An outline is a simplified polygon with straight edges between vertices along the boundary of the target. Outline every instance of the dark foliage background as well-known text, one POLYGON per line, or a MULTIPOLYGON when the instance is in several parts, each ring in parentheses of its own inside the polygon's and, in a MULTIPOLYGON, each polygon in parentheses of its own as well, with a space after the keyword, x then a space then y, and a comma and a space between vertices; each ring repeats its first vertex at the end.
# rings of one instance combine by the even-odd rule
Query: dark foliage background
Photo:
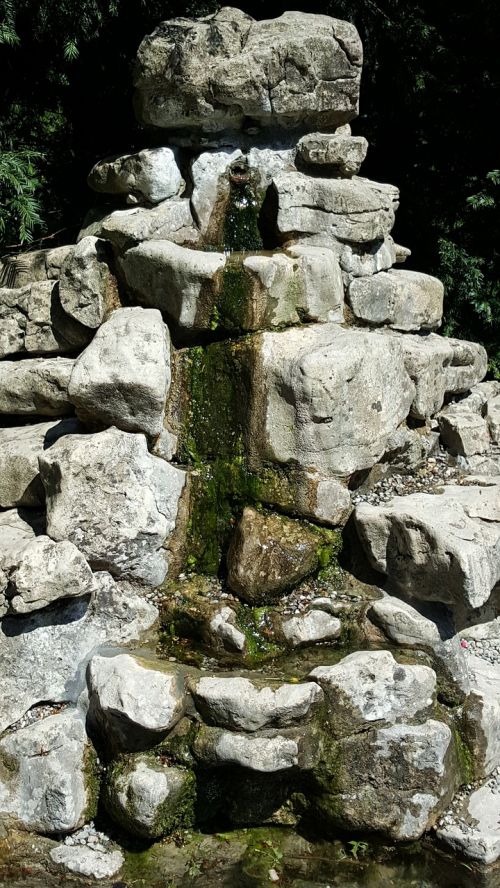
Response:
MULTIPOLYGON (((361 117, 353 124, 353 132, 366 135, 371 145, 362 174, 400 186, 402 199, 395 231, 397 240, 413 249, 412 265, 443 278, 447 289, 446 333, 481 340, 489 349, 492 372, 500 378, 500 139, 497 121, 500 93, 500 5, 494 0, 476 0, 475 4, 434 0, 411 4, 395 0, 329 0, 325 3, 242 1, 241 7, 257 18, 274 17, 290 6, 352 20, 361 32, 365 53, 361 117)), ((54 234, 43 245, 72 241, 90 202, 85 180, 92 163, 108 154, 144 147, 148 139, 135 124, 131 108, 131 65, 141 38, 161 20, 178 15, 203 15, 215 10, 220 4, 191 0, 186 4, 165 0, 0 0, 0 52, 3 90, 0 113, 0 247, 3 252, 54 234)))

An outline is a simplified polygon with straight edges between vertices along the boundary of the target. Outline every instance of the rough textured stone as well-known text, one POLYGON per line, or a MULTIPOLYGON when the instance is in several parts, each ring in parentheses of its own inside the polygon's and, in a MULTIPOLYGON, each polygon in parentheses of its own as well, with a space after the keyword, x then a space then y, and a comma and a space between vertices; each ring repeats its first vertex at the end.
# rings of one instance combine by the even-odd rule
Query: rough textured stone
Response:
POLYGON ((419 494, 393 498, 386 506, 358 505, 355 511, 355 521, 360 540, 373 567, 387 576, 391 588, 421 600, 440 601, 451 606, 457 614, 479 607, 487 601, 500 576, 500 504, 499 483, 486 487, 449 485, 441 495, 419 494))
POLYGON ((469 456, 485 453, 489 450, 491 444, 488 423, 481 415, 461 407, 457 404, 451 406, 440 413, 438 418, 441 441, 447 450, 456 455, 469 456))
POLYGON ((62 436, 78 431, 78 423, 70 419, 16 427, 0 428, 0 508, 11 508, 15 506, 36 507, 44 504, 45 499, 43 486, 39 476, 38 457, 62 436))
POLYGON ((488 776, 500 766, 500 667, 468 652, 467 661, 471 691, 464 705, 463 723, 466 736, 473 751, 473 766, 476 779, 483 779, 488 776))
POLYGON ((203 728, 196 740, 194 746, 194 754, 203 764, 211 767, 235 765, 254 771, 268 773, 278 772, 299 766, 299 744, 297 740, 287 736, 277 735, 270 737, 259 737, 221 730, 216 728, 203 728))
POLYGON ((8 611, 8 605, 4 596, 8 588, 10 575, 19 563, 23 552, 29 543, 35 538, 36 530, 34 526, 23 519, 17 510, 0 511, 0 618, 8 611))
POLYGON ((497 395, 488 400, 487 405, 487 421, 491 439, 494 444, 500 444, 500 395, 497 395))
POLYGON ((314 609, 306 613, 286 620, 281 623, 281 633, 287 644, 294 647, 335 640, 340 636, 342 626, 338 618, 320 609, 314 609))
POLYGON ((220 241, 222 234, 225 209, 230 195, 230 182, 229 175, 232 165, 243 158, 243 152, 239 149, 228 148, 215 151, 203 152, 193 159, 190 170, 193 187, 191 201, 193 215, 201 232, 208 240, 216 243, 220 241))
POLYGON ((251 603, 264 603, 280 595, 287 588, 291 587, 320 566, 318 551, 325 542, 320 533, 298 522, 272 513, 261 513, 247 506, 232 538, 227 557, 229 586, 238 596, 251 603))
POLYGON ((93 236, 89 236, 81 239, 62 264, 59 288, 59 296, 65 312, 72 318, 89 329, 96 329, 117 303, 116 283, 110 269, 108 248, 105 242, 93 236))
POLYGON ((284 684, 275 688, 257 686, 247 679, 240 677, 231 678, 203 677, 198 682, 194 690, 195 703, 205 720, 220 727, 251 732, 264 728, 285 728, 310 717, 317 706, 323 699, 323 694, 320 688, 311 683, 295 684, 284 684))
POLYGON ((135 106, 140 122, 173 131, 187 129, 191 135, 196 128, 211 133, 222 130, 242 128, 247 117, 262 127, 299 127, 306 128, 339 126, 357 115, 362 49, 358 34, 352 25, 326 16, 287 12, 277 19, 257 22, 239 10, 225 7, 214 15, 196 20, 181 18, 162 23, 139 47, 135 76, 135 106))
POLYGON ((199 242, 199 231, 194 225, 189 198, 170 198, 151 208, 136 207, 110 212, 106 210, 95 210, 84 220, 84 226, 78 237, 79 243, 82 239, 92 236, 109 240, 118 252, 125 250, 147 240, 168 240, 178 244, 195 245, 199 242))
POLYGON ((347 283, 358 277, 370 276, 390 269, 397 261, 397 247, 389 234, 385 239, 366 244, 342 243, 337 246, 341 268, 346 278, 347 283))
POLYGON ((5 736, 0 743, 0 815, 18 821, 30 830, 43 833, 54 834, 74 831, 83 825, 88 814, 93 815, 97 801, 93 785, 89 759, 92 754, 86 734, 83 714, 70 709, 5 736))
POLYGON ((301 138, 298 144, 298 153, 305 164, 313 166, 328 166, 336 168, 336 172, 345 177, 351 177, 358 173, 367 153, 368 143, 364 137, 354 137, 328 133, 309 133, 301 138))
POLYGON ((335 736, 340 737, 362 730, 374 723, 381 726, 414 719, 421 720, 429 715, 435 702, 436 676, 433 670, 426 666, 404 666, 398 663, 389 651, 359 651, 347 656, 334 666, 321 666, 314 669, 309 677, 320 684, 324 691, 330 706, 330 720, 335 736))
POLYGON ((106 807, 111 817, 130 834, 149 840, 154 840, 166 835, 176 827, 184 825, 193 793, 193 779, 190 772, 176 767, 163 765, 153 758, 139 755, 125 764, 121 762, 112 769, 107 781, 105 800, 106 807))
POLYGON ((279 237, 284 240, 301 235, 320 235, 331 240, 361 244, 383 239, 389 234, 393 226, 400 193, 396 187, 356 177, 349 179, 316 178, 297 172, 284 172, 274 178, 274 200, 277 205, 276 232, 279 237))
POLYGON ((16 255, 3 256, 0 260, 0 286, 8 288, 22 288, 35 282, 58 279, 63 261, 73 248, 71 244, 59 247, 26 252, 16 255))
POLYGON ((97 589, 92 572, 88 564, 76 547, 68 541, 54 542, 49 537, 41 535, 30 541, 21 553, 17 567, 9 574, 8 605, 10 613, 25 614, 46 607, 59 599, 63 599, 90 595, 97 589))
POLYGON ((163 582, 167 567, 162 546, 174 528, 179 500, 185 481, 185 473, 147 452, 146 439, 141 435, 128 433, 113 428, 93 435, 71 435, 61 439, 40 457, 40 471, 47 497, 47 534, 56 540, 68 539, 79 548, 95 569, 109 569, 114 575, 136 579, 154 586, 163 582))
POLYGON ((253 396, 249 448, 256 459, 313 468, 319 473, 344 475, 373 466, 383 454, 390 436, 406 417, 414 396, 414 387, 404 367, 401 346, 394 340, 364 331, 325 324, 267 334, 255 338, 256 366, 253 381, 253 396))
POLYGON ((61 306, 59 296, 59 287, 55 281, 49 280, 32 283, 16 289, 0 289, 0 358, 21 354, 44 355, 63 354, 73 351, 77 345, 85 345, 89 338, 77 323, 66 315, 61 306))
POLYGON ((396 329, 408 332, 421 329, 428 330, 439 326, 442 318, 444 287, 438 279, 418 272, 398 270, 391 270, 368 277, 357 277, 351 283, 349 289, 349 301, 356 317, 367 323, 375 325, 388 325, 396 329))
POLYGON ((73 873, 99 880, 112 877, 117 874, 122 867, 124 862, 123 854, 119 850, 107 851, 101 851, 87 845, 70 845, 61 844, 51 850, 50 855, 53 861, 73 873))
POLYGON ((183 191, 184 183, 173 150, 167 147, 157 147, 143 150, 134 154, 120 155, 100 161, 92 168, 87 180, 90 187, 97 192, 126 195, 128 202, 132 204, 144 202, 156 204, 166 199, 177 196, 183 191))
POLYGON ((208 627, 208 633, 210 640, 214 642, 216 646, 221 646, 225 650, 242 653, 246 650, 246 639, 244 634, 236 625, 236 612, 231 608, 226 606, 214 613, 209 622, 208 627))
POLYGON ((123 430, 135 432, 141 431, 153 437, 159 435, 163 427, 165 405, 170 385, 170 337, 158 310, 134 307, 120 309, 112 313, 108 320, 98 330, 91 343, 76 360, 68 388, 68 393, 81 419, 92 423, 99 422, 105 425, 113 425, 123 430))
POLYGON ((138 639, 141 632, 149 628, 157 618, 157 609, 125 584, 117 585, 108 574, 97 572, 94 576, 97 586, 96 592, 90 601, 83 597, 64 602, 57 607, 24 616, 5 617, 0 626, 0 639, 2 682, 2 694, 0 700, 0 733, 14 723, 32 707, 45 701, 76 702, 85 687, 85 668, 88 660, 101 646, 131 642, 138 639))
POLYGON ((18 361, 0 361, 0 413, 14 415, 64 416, 74 411, 66 393, 74 362, 71 358, 35 358, 18 361))
POLYGON ((432 827, 451 799, 457 780, 457 771, 450 728, 441 722, 429 720, 421 725, 398 724, 346 738, 339 744, 334 754, 336 770, 320 781, 323 792, 316 801, 318 814, 334 826, 349 830, 376 831, 395 841, 415 840, 432 827))
POLYGON ((469 794, 454 814, 451 823, 440 824, 436 831, 437 838, 448 846, 455 852, 469 859, 485 865, 495 863, 500 856, 500 832, 499 828, 500 812, 500 798, 497 787, 486 784, 469 794))
POLYGON ((181 718, 185 707, 184 683, 180 672, 161 672, 149 666, 147 661, 138 661, 125 653, 114 657, 93 656, 87 667, 87 681, 89 693, 89 712, 92 719, 97 725, 104 739, 120 751, 136 751, 156 745, 181 718))

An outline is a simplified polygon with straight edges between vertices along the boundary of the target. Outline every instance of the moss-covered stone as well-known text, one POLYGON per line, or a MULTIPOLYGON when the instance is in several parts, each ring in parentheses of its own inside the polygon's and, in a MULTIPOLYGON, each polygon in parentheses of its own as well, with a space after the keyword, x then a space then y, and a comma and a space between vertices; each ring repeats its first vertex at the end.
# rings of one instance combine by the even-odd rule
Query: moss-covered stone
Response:
POLYGON ((84 755, 83 769, 87 796, 87 805, 85 813, 85 823, 94 819, 97 813, 101 786, 101 769, 95 749, 89 741, 86 747, 84 755))

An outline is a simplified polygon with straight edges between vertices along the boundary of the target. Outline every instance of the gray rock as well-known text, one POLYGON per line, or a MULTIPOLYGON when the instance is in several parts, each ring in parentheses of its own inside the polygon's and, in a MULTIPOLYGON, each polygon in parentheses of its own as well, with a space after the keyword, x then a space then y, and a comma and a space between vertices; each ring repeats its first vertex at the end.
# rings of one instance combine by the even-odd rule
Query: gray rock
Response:
POLYGON ((69 435, 55 443, 40 459, 40 472, 46 493, 47 507, 47 533, 55 540, 69 539, 80 549, 94 569, 109 569, 114 575, 135 579, 153 586, 159 585, 165 577, 167 568, 165 554, 161 547, 174 528, 179 500, 185 481, 185 473, 160 459, 149 454, 144 436, 124 432, 113 428, 93 435, 69 435))
POLYGON ((333 242, 337 241, 362 244, 384 239, 390 232, 394 224, 395 212, 398 206, 399 194, 397 187, 373 182, 364 178, 340 179, 317 178, 296 172, 284 172, 274 178, 274 187, 278 210, 276 224, 278 234, 284 240, 301 235, 321 235, 333 242))
POLYGON ((4 256, 0 261, 0 286, 10 288, 22 288, 34 282, 58 279, 63 261, 73 248, 72 244, 58 247, 27 252, 16 255, 4 256))
POLYGON ((487 865, 495 863, 500 856, 500 832, 498 827, 500 816, 500 796, 497 786, 492 786, 488 783, 480 787, 470 794, 450 820, 439 825, 436 831, 437 838, 451 848, 454 852, 479 863, 487 865))
POLYGON ((81 845, 69 846, 62 843, 51 850, 50 855, 53 861, 73 873, 99 880, 112 877, 117 874, 124 864, 123 854, 118 850, 110 850, 102 851, 89 846, 81 845))
POLYGON ((342 659, 337 665, 316 667, 308 677, 319 683, 325 692, 330 708, 330 720, 335 736, 340 737, 364 730, 369 726, 393 724, 415 719, 423 720, 430 714, 435 703, 436 685, 436 676, 433 670, 426 666, 405 666, 398 663, 389 651, 358 651, 342 659))
POLYGON ((260 512, 250 507, 246 507, 232 537, 227 556, 228 576, 228 586, 240 597, 253 604, 266 603, 282 594, 285 589, 292 587, 309 574, 320 567, 318 551, 327 542, 320 532, 299 522, 276 514, 260 512))
POLYGON ((490 434, 487 420, 479 414, 465 408, 461 408, 459 403, 446 408, 438 415, 439 429, 442 443, 447 450, 456 455, 468 456, 486 453, 490 447, 490 434))
POLYGON ((197 682, 194 692, 195 703, 205 720, 220 727, 251 732, 264 728, 285 728, 309 718, 323 699, 323 694, 320 688, 312 683, 292 684, 284 684, 275 688, 257 686, 247 679, 241 677, 229 678, 213 678, 203 677, 197 682))
POLYGON ((450 801, 458 781, 458 776, 451 729, 441 721, 429 720, 421 725, 398 724, 345 738, 338 744, 334 755, 335 771, 319 780, 323 792, 316 797, 316 814, 333 826, 344 829, 377 832, 394 841, 414 841, 433 826, 450 801))
POLYGON ((219 243, 222 235, 225 211, 230 194, 230 180, 229 175, 232 165, 245 157, 240 149, 228 148, 220 150, 200 153, 192 161, 190 170, 193 187, 191 201, 193 215, 201 232, 209 242, 219 243))
POLYGON ((8 611, 8 605, 5 596, 9 586, 10 576, 19 564, 24 550, 35 538, 35 529, 23 519, 17 510, 0 511, 0 618, 8 611))
POLYGON ((135 204, 145 202, 155 204, 172 197, 178 196, 184 188, 184 182, 177 164, 174 152, 169 147, 158 147, 143 150, 134 154, 120 155, 100 161, 92 168, 87 180, 90 187, 96 192, 126 195, 128 202, 135 204))
POLYGON ((474 775, 476 779, 483 779, 488 776, 500 766, 500 665, 490 663, 478 656, 468 653, 467 660, 471 690, 463 708, 463 725, 468 742, 473 752, 474 775))
POLYGON ((208 626, 208 634, 211 640, 218 646, 222 646, 223 649, 235 652, 244 653, 246 649, 246 639, 244 634, 236 625, 236 612, 231 608, 226 606, 215 612, 210 619, 208 626))
POLYGON ((277 734, 271 737, 259 737, 211 728, 204 727, 198 735, 193 747, 195 755, 200 762, 211 767, 235 765, 254 771, 266 773, 273 773, 299 766, 299 742, 295 739, 277 734))
POLYGON ((95 595, 90 602, 85 597, 63 602, 57 607, 24 616, 5 617, 0 626, 0 662, 2 674, 2 693, 0 701, 0 733, 15 722, 33 706, 45 701, 76 702, 85 687, 85 668, 88 660, 101 646, 131 642, 138 639, 141 632, 149 628, 157 618, 157 609, 134 590, 123 584, 117 585, 107 573, 94 574, 97 587, 95 595))
POLYGON ((342 627, 340 620, 336 617, 322 610, 314 609, 306 613, 281 622, 281 633, 288 644, 294 647, 335 640, 340 636, 342 627))
POLYGON ((254 372, 249 447, 256 460, 313 468, 321 475, 349 475, 358 470, 372 467, 384 453, 390 436, 407 416, 415 391, 404 366, 401 346, 396 340, 356 329, 324 324, 256 336, 254 342, 256 368, 254 372))
POLYGON ((52 280, 32 283, 16 289, 0 289, 0 358, 21 354, 44 355, 64 354, 73 351, 76 345, 86 344, 88 337, 78 324, 66 315, 60 304, 58 284, 52 280))
POLYGON ((485 604, 500 578, 500 508, 499 485, 486 487, 448 485, 440 495, 418 494, 393 498, 387 505, 379 507, 366 504, 357 505, 354 515, 358 534, 372 567, 387 576, 391 589, 419 600, 440 601, 450 606, 458 616, 485 604))
POLYGON ((104 739, 119 751, 136 751, 156 745, 170 731, 183 715, 186 703, 183 677, 179 671, 170 672, 153 669, 146 660, 140 661, 126 654, 109 657, 93 656, 87 667, 87 680, 89 695, 89 714, 98 727, 104 739))
POLYGON ((170 337, 158 310, 135 307, 116 310, 98 330, 91 343, 76 360, 68 387, 68 393, 79 417, 87 422, 115 426, 126 431, 141 432, 154 437, 160 434, 163 424, 166 400, 170 386, 170 337))
POLYGON ((15 506, 36 507, 44 504, 44 490, 39 476, 38 457, 62 436, 78 431, 78 423, 71 419, 60 421, 54 421, 27 426, 0 428, 0 508, 11 508, 15 506))
POLYGON ((386 452, 383 459, 384 463, 389 463, 394 470, 398 469, 405 472, 409 469, 414 469, 426 462, 428 458, 439 451, 439 436, 437 432, 429 431, 427 427, 414 429, 401 426, 388 439, 386 452))
POLYGON ((59 289, 60 300, 65 312, 72 318, 91 330, 98 328, 110 311, 119 304, 115 280, 110 269, 107 243, 92 236, 82 238, 64 261, 61 270, 59 289))
POLYGON ((193 778, 190 772, 176 767, 163 765, 152 757, 139 755, 125 763, 121 761, 113 768, 107 782, 105 797, 105 803, 110 816, 132 835, 151 840, 158 839, 170 833, 174 828, 184 825, 193 795, 193 778))
POLYGON ((22 415, 63 416, 72 413, 73 409, 68 398, 67 389, 74 363, 71 358, 36 358, 19 361, 0 361, 0 414, 22 415))
POLYGON ((397 261, 396 245, 389 234, 384 239, 365 244, 343 243, 338 245, 339 258, 340 264, 348 282, 355 278, 373 275, 390 269, 397 261))
POLYGON ((298 153, 305 164, 312 166, 334 166, 341 176, 348 177, 358 174, 367 152, 369 142, 363 137, 356 137, 327 133, 309 133, 301 138, 298 144, 298 153))
POLYGON ((421 329, 428 330, 439 326, 442 320, 444 287, 438 279, 418 272, 398 270, 392 270, 385 272, 381 272, 370 277, 356 277, 349 286, 349 302, 357 318, 373 325, 388 325, 396 329, 409 332, 421 329))
POLYGON ((92 236, 110 241, 117 251, 121 252, 146 240, 168 240, 178 244, 195 246, 199 241, 199 230, 195 227, 188 198, 170 198, 152 208, 136 207, 110 212, 106 210, 93 211, 85 220, 83 229, 79 233, 78 240, 92 236))
POLYGON ((211 134, 226 129, 241 130, 246 117, 262 127, 300 127, 304 129, 339 126, 357 115, 362 56, 362 49, 358 34, 352 25, 326 16, 287 12, 278 19, 257 22, 239 10, 224 8, 214 15, 196 20, 181 18, 162 23, 139 47, 135 76, 135 107, 140 123, 164 128, 172 132, 185 129, 196 139, 196 129, 211 134))
POLYGON ((82 826, 88 816, 92 817, 96 808, 97 800, 93 784, 95 780, 92 763, 92 751, 86 735, 84 716, 71 708, 7 735, 0 742, 1 775, 0 780, 0 817, 7 817, 19 822, 30 830, 47 834, 55 834, 74 831, 82 826))
POLYGON ((493 397, 487 401, 487 421, 491 439, 494 444, 500 444, 500 394, 493 397))
POLYGON ((75 546, 68 541, 54 542, 47 536, 38 536, 27 544, 20 556, 18 564, 9 577, 9 586, 8 601, 9 611, 18 614, 24 614, 41 609, 60 599, 88 596, 95 592, 96 586, 92 572, 87 562, 75 546))

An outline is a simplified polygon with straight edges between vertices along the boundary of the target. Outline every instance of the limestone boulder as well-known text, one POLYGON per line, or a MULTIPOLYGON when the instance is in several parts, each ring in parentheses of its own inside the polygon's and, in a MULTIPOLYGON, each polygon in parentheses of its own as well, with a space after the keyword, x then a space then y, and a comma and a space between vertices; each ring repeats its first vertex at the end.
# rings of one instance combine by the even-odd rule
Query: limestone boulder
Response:
POLYGON ((422 721, 431 714, 435 702, 436 686, 436 676, 433 670, 426 666, 405 666, 398 663, 389 651, 359 651, 345 657, 337 665, 316 667, 310 674, 309 678, 319 683, 325 693, 330 710, 330 721, 335 737, 342 737, 377 726, 389 725, 414 720, 422 721))
POLYGON ((54 541, 68 539, 78 547, 94 569, 109 569, 112 574, 138 580, 153 586, 160 585, 166 574, 167 566, 163 544, 174 528, 179 500, 185 481, 185 473, 160 459, 149 454, 144 436, 111 429, 92 435, 71 435, 61 439, 39 458, 40 472, 46 493, 47 509, 47 533, 54 541))
POLYGON ((14 255, 4 256, 0 261, 0 286, 8 288, 22 288, 35 282, 51 280, 58 280, 62 264, 67 256, 73 249, 72 245, 65 245, 60 247, 32 251, 14 255))
POLYGON ((361 330, 325 324, 264 334, 255 338, 254 345, 256 366, 253 378, 249 449, 256 460, 313 469, 320 474, 347 476, 356 471, 373 466, 385 451, 389 437, 407 416, 416 391, 405 369, 401 345, 395 340, 361 330))
POLYGON ((44 608, 58 600, 90 595, 96 591, 96 585, 92 572, 87 562, 75 546, 67 541, 56 543, 46 536, 41 535, 30 541, 23 550, 16 566, 9 575, 8 608, 11 613, 24 614, 44 608))
POLYGON ((220 727, 248 732, 272 728, 286 728, 311 717, 323 699, 323 693, 319 687, 311 683, 293 684, 283 684, 275 688, 267 686, 260 687, 244 677, 226 678, 215 678, 202 677, 197 683, 194 690, 195 703, 205 720, 220 727))
POLYGON ((500 765, 500 669, 497 663, 491 663, 467 650, 467 664, 470 682, 470 693, 465 703, 463 713, 463 723, 465 734, 473 754, 472 760, 475 778, 481 780, 492 774, 500 765))
POLYGON ((59 287, 59 295, 62 307, 68 316, 91 330, 98 328, 110 311, 119 303, 116 282, 110 267, 110 258, 109 247, 104 241, 92 236, 88 236, 81 239, 62 263, 59 287))
POLYGON ((336 746, 334 751, 335 771, 319 779, 320 791, 315 803, 317 813, 331 826, 352 830, 376 832, 394 841, 408 841, 417 839, 434 825, 443 811, 447 808, 458 782, 458 773, 451 730, 445 723, 431 719, 420 725, 397 724, 347 737, 336 746))
POLYGON ((166 240, 183 245, 196 246, 199 241, 199 232, 194 223, 189 199, 181 197, 168 199, 150 208, 137 206, 121 210, 100 209, 91 212, 84 221, 84 226, 78 235, 78 242, 91 236, 110 241, 117 254, 144 241, 151 240, 166 240))
POLYGON ((62 436, 79 431, 79 424, 74 419, 67 419, 17 427, 0 428, 0 507, 6 509, 18 506, 31 508, 43 505, 45 499, 43 486, 39 474, 38 457, 62 436))
POLYGON ((194 138, 198 134, 241 129, 249 117, 256 126, 307 129, 340 126, 357 115, 363 47, 353 25, 325 16, 288 11, 276 19, 256 21, 241 11, 227 7, 214 14, 198 20, 180 18, 161 23, 153 33, 145 38, 139 48, 135 73, 135 108, 140 123, 163 128, 173 133, 185 130, 194 138))
POLYGON ((0 361, 0 414, 19 416, 64 416, 72 413, 73 409, 68 396, 67 390, 74 363, 72 358, 32 358, 19 361, 0 361))
POLYGON ((157 840, 171 833, 174 829, 189 825, 192 818, 194 783, 193 775, 188 771, 177 767, 164 765, 151 756, 138 755, 125 762, 121 761, 108 772, 104 798, 107 811, 112 818, 131 835, 148 840, 157 840))
POLYGON ((139 661, 125 653, 110 657, 93 656, 87 667, 87 681, 89 696, 89 714, 105 741, 121 752, 143 750, 155 745, 171 730, 183 715, 186 704, 186 700, 183 677, 179 671, 168 672, 154 669, 145 661, 139 661))
POLYGON ((194 756, 202 765, 214 768, 219 767, 238 766, 252 771, 270 774, 304 766, 302 751, 302 740, 297 736, 291 736, 274 733, 274 736, 260 736, 238 733, 204 726, 198 734, 193 747, 194 756))
POLYGON ((273 178, 273 192, 269 196, 267 212, 271 213, 277 207, 277 215, 274 223, 277 237, 284 241, 302 236, 321 236, 332 243, 343 242, 358 244, 369 243, 386 238, 392 229, 399 200, 399 191, 394 186, 372 182, 367 179, 356 177, 349 179, 334 179, 314 177, 299 172, 284 172, 273 178))
POLYGON ((51 859, 67 871, 95 879, 103 879, 110 878, 117 874, 124 864, 124 857, 120 850, 99 849, 83 843, 78 843, 71 845, 63 843, 52 848, 50 852, 51 859))
POLYGON ((166 400, 170 385, 170 336, 158 310, 135 307, 115 310, 98 330, 91 343, 76 360, 67 391, 80 418, 92 424, 113 425, 126 431, 141 432, 154 438, 162 431, 166 400))
MULTIPOLYGON (((0 625, 0 640, 2 671, 2 693, 0 701, 0 732, 15 723, 31 708, 47 701, 75 703, 85 689, 85 667, 90 657, 102 646, 138 641, 141 633, 150 627, 158 616, 157 609, 131 586, 115 583, 109 574, 98 573, 94 575, 96 590, 92 597, 84 596, 57 602, 51 608, 24 615, 5 616, 0 625)), ((12 517, 12 512, 2 513, 12 517)))
POLYGON ((349 286, 349 302, 356 317, 364 322, 375 326, 386 325, 405 332, 435 329, 440 325, 443 311, 444 287, 438 279, 418 272, 398 270, 392 270, 367 277, 356 277, 349 286))
POLYGON ((350 243, 341 243, 337 245, 340 265, 347 284, 355 278, 374 275, 390 269, 399 261, 397 257, 397 246, 391 236, 387 234, 385 238, 377 240, 371 243, 362 244, 350 243))
POLYGON ((445 448, 454 455, 471 456, 486 453, 490 448, 491 443, 489 429, 487 420, 479 414, 461 407, 457 404, 444 409, 438 416, 439 428, 441 440, 445 448))
POLYGON ((286 644, 293 648, 334 641, 340 637, 342 629, 341 621, 329 612, 320 608, 314 608, 304 613, 281 621, 278 628, 279 633, 286 644))
POLYGON ((487 865, 495 863, 500 856, 500 832, 499 828, 500 812, 500 797, 496 780, 492 780, 465 794, 453 811, 444 815, 436 829, 437 838, 455 853, 480 864, 487 865))
POLYGON ((102 193, 124 195, 130 204, 143 203, 156 204, 166 199, 178 196, 182 191, 185 184, 178 166, 174 152, 169 147, 158 147, 143 150, 133 154, 120 155, 102 160, 95 164, 88 176, 88 184, 94 191, 102 193))
POLYGON ((248 506, 244 511, 232 538, 227 557, 229 587, 240 597, 253 604, 264 603, 275 598, 320 567, 320 552, 327 542, 322 533, 299 522, 273 513, 262 513, 248 506))
POLYGON ((231 652, 245 653, 247 644, 245 634, 236 626, 237 618, 236 612, 230 606, 223 606, 215 611, 209 618, 206 632, 209 642, 214 644, 218 648, 231 652))
POLYGON ((16 568, 20 561, 24 550, 35 538, 37 530, 33 520, 29 524, 20 514, 17 510, 14 509, 0 512, 0 618, 7 613, 8 605, 5 595, 9 586, 9 577, 16 568))
POLYGON ((439 601, 449 605, 459 618, 486 603, 500 578, 500 490, 498 482, 487 487, 448 485, 441 494, 414 494, 403 497, 395 497, 385 506, 362 504, 356 507, 354 518, 360 541, 373 568, 385 576, 391 589, 419 600, 439 601))
POLYGON ((79 324, 65 314, 61 306, 59 295, 59 287, 56 281, 48 280, 28 284, 20 288, 10 289, 0 288, 0 358, 18 355, 50 355, 65 354, 86 343, 89 337, 79 324))
POLYGON ((494 444, 500 444, 500 394, 491 398, 487 403, 487 421, 491 439, 494 444))
POLYGON ((358 174, 367 152, 369 142, 363 137, 358 137, 339 135, 335 133, 309 133, 300 139, 298 146, 298 153, 303 162, 308 166, 333 167, 336 173, 348 178, 358 174))
POLYGON ((6 735, 0 742, 0 818, 10 820, 32 831, 47 834, 56 834, 72 832, 82 826, 84 822, 94 816, 97 807, 95 755, 87 738, 83 714, 73 709, 67 710, 39 721, 27 727, 6 735))

